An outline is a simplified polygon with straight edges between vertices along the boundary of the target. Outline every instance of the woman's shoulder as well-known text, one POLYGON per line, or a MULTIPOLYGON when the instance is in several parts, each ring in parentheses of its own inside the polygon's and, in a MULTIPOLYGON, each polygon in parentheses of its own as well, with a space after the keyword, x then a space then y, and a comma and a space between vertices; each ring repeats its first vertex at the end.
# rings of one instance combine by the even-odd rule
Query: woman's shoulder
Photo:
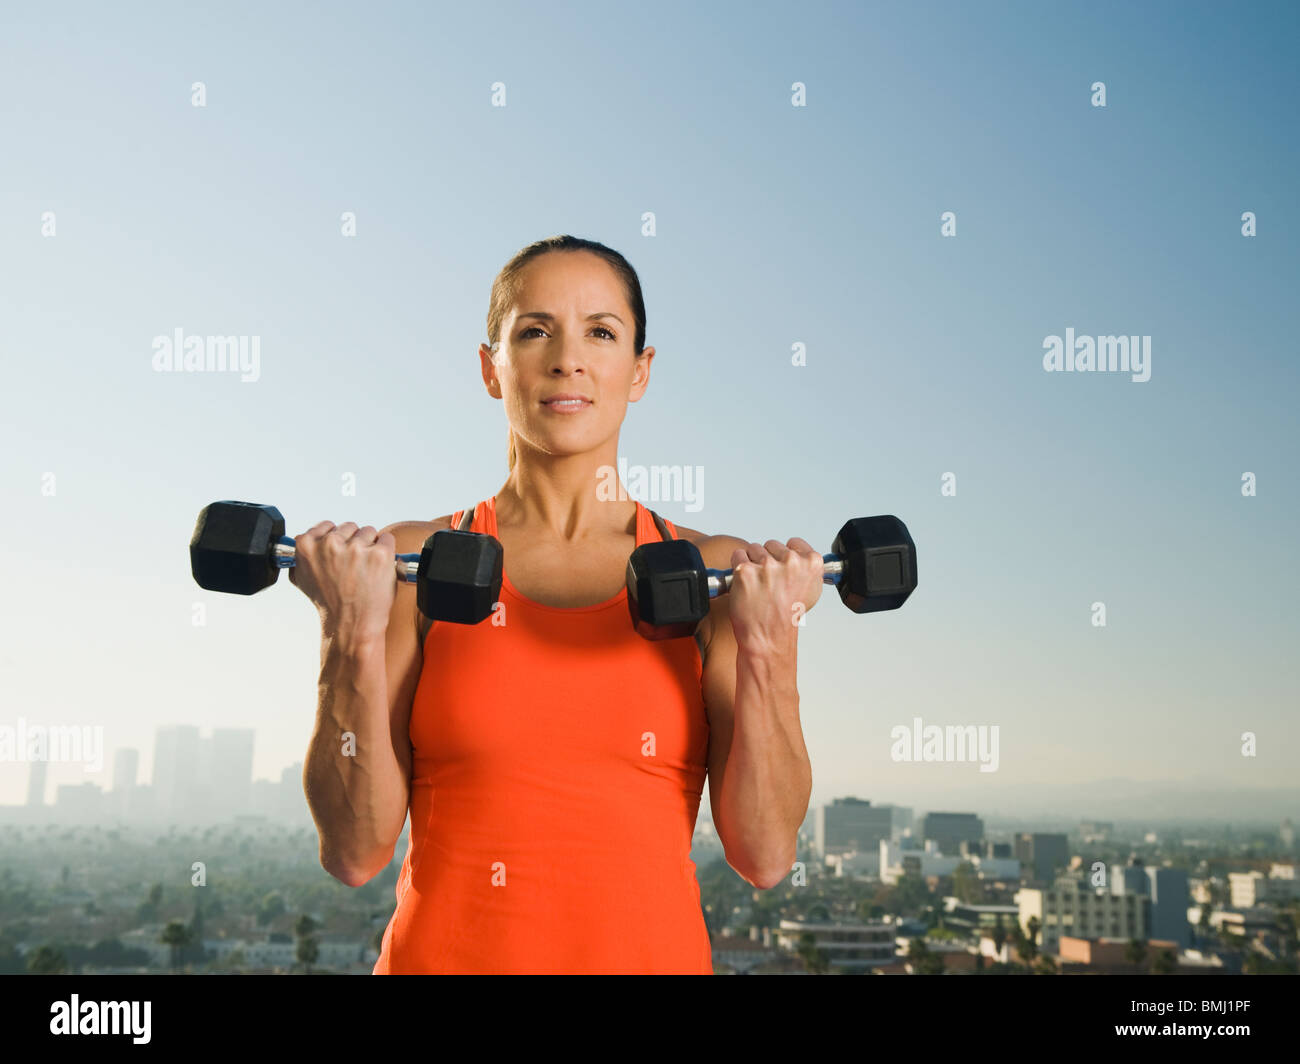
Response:
POLYGON ((749 541, 737 536, 724 534, 710 534, 673 523, 678 536, 695 545, 707 567, 722 570, 730 568, 730 560, 735 550, 745 548, 749 541))
POLYGON ((420 550, 425 540, 434 532, 450 528, 452 515, 450 514, 431 520, 410 520, 395 522, 380 529, 380 533, 391 533, 396 541, 396 553, 414 553, 420 550))

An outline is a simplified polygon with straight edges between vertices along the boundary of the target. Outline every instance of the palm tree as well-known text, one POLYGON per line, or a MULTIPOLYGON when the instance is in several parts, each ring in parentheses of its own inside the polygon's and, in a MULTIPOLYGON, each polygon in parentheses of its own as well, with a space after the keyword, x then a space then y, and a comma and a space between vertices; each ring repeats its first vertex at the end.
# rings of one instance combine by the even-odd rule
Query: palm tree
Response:
POLYGON ((1289 908, 1283 909, 1279 912, 1277 922, 1282 942, 1284 956, 1294 957, 1297 951, 1298 938, 1297 933, 1297 915, 1300 910, 1300 905, 1293 901, 1289 908))
POLYGON ((997 956, 997 960, 1001 961, 1003 949, 1007 940, 1007 931, 1003 923, 1002 914, 998 913, 995 925, 992 932, 992 938, 997 956))
POLYGON ((1038 955, 1037 939, 1041 924, 1037 916, 1031 916, 1026 922, 1024 931, 1017 925, 1014 930, 1012 936, 1013 945, 1022 960, 1031 970, 1034 962, 1038 955))
POLYGON ((1161 950, 1151 962, 1150 970, 1151 974, 1165 975, 1174 974, 1178 967, 1175 954, 1169 950, 1161 950))
POLYGON ((295 935, 297 939, 296 957, 299 962, 303 964, 305 973, 310 974, 311 965, 315 962, 319 954, 317 942, 312 936, 318 925, 312 917, 303 913, 295 925, 295 935))
POLYGON ((67 972, 67 961, 65 956, 56 946, 44 945, 33 951, 28 960, 27 971, 31 974, 62 974, 67 972))
POLYGON ((171 965, 174 971, 179 971, 181 951, 192 942, 191 931, 180 919, 172 919, 166 926, 160 936, 159 941, 169 946, 171 953, 171 965))
POLYGON ((1026 929, 1031 942, 1036 945, 1039 932, 1041 928, 1041 923, 1037 916, 1031 916, 1026 923, 1026 929))
POLYGON ((196 892, 195 899, 194 912, 188 929, 189 933, 189 941, 186 945, 198 945, 198 960, 203 958, 203 950, 202 946, 204 931, 204 918, 200 902, 200 894, 196 892))

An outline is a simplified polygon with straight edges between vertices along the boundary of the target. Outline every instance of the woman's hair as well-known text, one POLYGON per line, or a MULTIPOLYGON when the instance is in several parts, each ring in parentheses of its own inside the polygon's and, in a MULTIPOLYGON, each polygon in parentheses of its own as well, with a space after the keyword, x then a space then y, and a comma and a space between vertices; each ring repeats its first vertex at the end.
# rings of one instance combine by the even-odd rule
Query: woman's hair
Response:
MULTIPOLYGON (((635 322, 634 352, 638 357, 644 350, 646 315, 642 291, 636 271, 620 253, 598 242, 567 235, 556 235, 538 241, 517 252, 502 269, 493 283, 487 320, 488 343, 495 356, 503 320, 514 302, 522 269, 536 257, 549 252, 572 251, 588 251, 606 260, 617 273, 624 285, 626 298, 635 322)), ((508 468, 512 469, 516 459, 514 436, 511 430, 508 448, 508 468)))

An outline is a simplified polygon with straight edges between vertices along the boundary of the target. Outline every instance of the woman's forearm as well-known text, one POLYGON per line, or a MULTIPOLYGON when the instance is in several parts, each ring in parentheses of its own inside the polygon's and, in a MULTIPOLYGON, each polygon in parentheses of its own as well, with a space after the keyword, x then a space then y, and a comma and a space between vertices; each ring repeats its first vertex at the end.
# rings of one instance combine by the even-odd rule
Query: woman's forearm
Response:
POLYGON ((408 769, 397 759, 392 740, 383 637, 356 640, 337 632, 323 632, 316 721, 304 766, 304 785, 307 801, 318 830, 321 864, 331 875, 355 887, 368 881, 389 862, 406 816, 409 797, 408 769))
POLYGON ((762 653, 737 650, 733 732, 725 768, 723 793, 711 802, 718 833, 728 839, 728 861, 756 884, 765 888, 775 885, 789 872, 797 854, 798 831, 806 814, 811 793, 811 767, 799 720, 799 698, 795 680, 795 644, 762 653))

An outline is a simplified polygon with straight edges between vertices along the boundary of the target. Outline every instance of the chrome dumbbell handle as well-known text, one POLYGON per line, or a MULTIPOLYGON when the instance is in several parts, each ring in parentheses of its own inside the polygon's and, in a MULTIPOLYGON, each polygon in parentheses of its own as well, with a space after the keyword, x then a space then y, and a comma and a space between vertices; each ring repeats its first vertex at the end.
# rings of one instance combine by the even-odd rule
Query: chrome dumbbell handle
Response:
MULTIPOLYGON (((273 544, 271 557, 275 567, 281 569, 294 567, 296 563, 296 546, 294 537, 282 536, 273 544)), ((416 583, 420 557, 420 553, 395 554, 395 562, 398 567, 398 574, 405 582, 416 583)))
MULTIPOLYGON (((706 569, 709 598, 728 593, 734 578, 734 569, 722 570, 706 569)), ((824 554, 823 583, 838 585, 843 578, 844 558, 837 554, 824 554)))

